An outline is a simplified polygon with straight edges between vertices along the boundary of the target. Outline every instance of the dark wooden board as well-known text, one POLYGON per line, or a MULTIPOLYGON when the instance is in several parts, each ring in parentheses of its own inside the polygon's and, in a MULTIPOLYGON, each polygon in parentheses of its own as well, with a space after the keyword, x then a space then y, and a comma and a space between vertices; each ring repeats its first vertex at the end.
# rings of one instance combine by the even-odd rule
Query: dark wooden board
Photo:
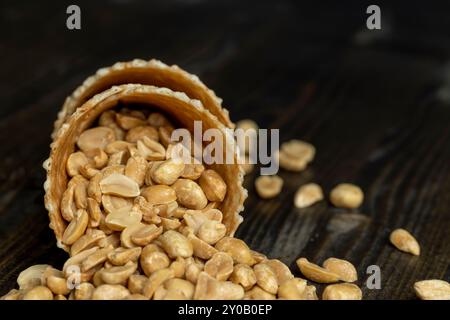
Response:
POLYGON ((233 119, 253 118, 264 128, 279 128, 282 142, 295 137, 311 141, 317 148, 317 158, 307 171, 297 174, 280 171, 285 183, 283 193, 274 200, 262 201, 255 195, 253 181, 259 172, 255 171, 245 180, 250 196, 246 203, 245 220, 237 234, 255 249, 283 260, 295 269, 295 259, 302 255, 318 263, 331 256, 348 259, 357 266, 365 299, 413 299, 412 283, 420 279, 436 278, 450 280, 450 81, 448 61, 450 54, 450 25, 445 8, 424 1, 382 5, 382 32, 365 30, 366 5, 360 2, 345 7, 341 4, 302 4, 297 1, 256 2, 226 1, 79 1, 82 10, 82 31, 69 31, 65 27, 67 1, 4 1, 1 6, 0 45, 0 118, 0 295, 13 288, 18 272, 32 264, 47 263, 60 267, 66 256, 55 244, 43 203, 44 172, 41 165, 48 155, 52 124, 65 97, 86 77, 100 67, 131 58, 157 58, 169 64, 175 63, 196 74, 222 98, 233 119), (356 183, 364 189, 366 198, 360 210, 350 212, 332 208, 326 201, 304 210, 293 209, 292 200, 296 188, 307 181, 319 182, 328 193, 335 184, 346 181, 356 183), (396 251, 388 242, 389 231, 401 226, 411 231, 422 245, 422 256, 416 257, 396 251), (367 265, 379 265, 382 273, 382 290, 369 290, 364 286, 367 265))

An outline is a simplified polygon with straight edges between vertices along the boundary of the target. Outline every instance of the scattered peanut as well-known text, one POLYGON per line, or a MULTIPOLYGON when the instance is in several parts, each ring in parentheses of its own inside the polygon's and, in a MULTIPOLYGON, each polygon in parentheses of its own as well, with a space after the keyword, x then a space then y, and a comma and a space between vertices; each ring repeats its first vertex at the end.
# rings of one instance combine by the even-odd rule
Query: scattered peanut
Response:
POLYGON ((414 289, 417 296, 418 297, 423 300, 450 300, 450 283, 442 280, 423 280, 415 283, 414 285, 414 289))
POLYGON ((398 249, 404 252, 410 253, 414 255, 419 256, 420 254, 420 248, 419 244, 415 238, 407 231, 403 229, 395 229, 390 235, 390 242, 398 249))
POLYGON ((353 282, 357 281, 358 277, 357 272, 353 264, 348 261, 340 259, 334 258, 329 258, 324 261, 323 266, 325 269, 330 271, 338 275, 340 279, 341 280, 347 282, 353 282))
POLYGON ((300 208, 305 208, 311 206, 316 203, 320 201, 324 198, 322 189, 318 184, 312 183, 308 183, 308 184, 301 186, 296 193, 294 197, 294 203, 295 207, 300 208))
POLYGON ((270 199, 276 197, 281 191, 283 185, 283 181, 279 176, 273 175, 275 176, 262 176, 258 177, 255 181, 255 187, 258 194, 261 198, 266 199, 270 199))
POLYGON ((338 284, 328 285, 325 289, 322 295, 323 300, 362 300, 362 292, 360 288, 354 284, 345 283, 338 284))
POLYGON ((305 258, 299 258, 296 262, 300 270, 304 276, 312 281, 320 283, 331 283, 339 281, 339 275, 335 273, 323 268, 310 262, 305 258))
POLYGON ((358 186, 351 184, 346 183, 342 183, 333 188, 330 194, 330 200, 334 206, 344 208, 352 209, 357 208, 362 204, 364 197, 363 191, 358 186))

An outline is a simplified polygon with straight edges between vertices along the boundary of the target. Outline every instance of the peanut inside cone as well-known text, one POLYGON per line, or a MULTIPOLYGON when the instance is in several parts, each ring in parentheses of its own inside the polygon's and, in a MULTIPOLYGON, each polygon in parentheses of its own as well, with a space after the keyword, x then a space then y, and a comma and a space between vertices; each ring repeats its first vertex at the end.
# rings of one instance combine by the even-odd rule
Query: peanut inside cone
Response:
MULTIPOLYGON (((48 172, 46 203, 50 213, 51 223, 60 245, 67 250, 93 231, 102 231, 106 236, 128 234, 142 224, 144 228, 153 225, 164 230, 179 230, 190 227, 183 217, 185 213, 203 214, 213 209, 221 215, 219 222, 225 226, 226 234, 232 236, 242 219, 238 214, 246 195, 241 186, 242 174, 238 164, 231 165, 215 164, 207 166, 200 163, 188 164, 178 163, 171 158, 169 150, 175 145, 170 139, 170 135, 175 128, 183 127, 192 132, 195 120, 201 120, 204 130, 211 128, 224 128, 199 103, 166 89, 137 85, 124 85, 110 89, 88 101, 69 119, 62 133, 53 144, 48 172)), ((122 241, 128 248, 144 243, 140 240, 122 241)))

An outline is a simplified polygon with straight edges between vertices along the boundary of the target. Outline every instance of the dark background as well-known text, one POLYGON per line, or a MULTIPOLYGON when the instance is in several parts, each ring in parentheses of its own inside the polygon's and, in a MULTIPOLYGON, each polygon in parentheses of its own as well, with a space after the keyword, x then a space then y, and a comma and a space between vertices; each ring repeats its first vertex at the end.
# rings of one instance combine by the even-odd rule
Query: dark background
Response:
POLYGON ((43 203, 43 184, 45 177, 41 164, 48 155, 53 121, 66 96, 98 68, 134 58, 157 58, 169 64, 176 64, 197 75, 224 100, 233 120, 252 117, 264 128, 280 128, 281 141, 298 138, 312 142, 317 148, 316 159, 306 172, 296 174, 280 171, 286 185, 282 194, 274 200, 262 201, 255 195, 253 183, 257 170, 245 179, 250 196, 246 203, 245 220, 237 234, 253 248, 289 263, 298 276, 294 260, 302 255, 317 263, 331 256, 351 260, 357 267, 365 299, 414 299, 412 286, 415 281, 432 278, 450 280, 450 8, 433 1, 383 3, 377 0, 382 12, 382 31, 370 31, 365 28, 367 3, 363 1, 306 2, 294 1, 141 1, 116 0, 112 1, 2 1, 0 35, 0 295, 12 288, 19 272, 34 263, 49 263, 60 267, 66 256, 55 244, 43 203), (332 208, 326 201, 304 210, 293 209, 293 195, 298 186, 309 181, 318 182, 327 193, 338 182, 353 182, 364 188, 366 199, 360 210, 351 212, 332 208), (388 242, 389 232, 398 227, 406 228, 414 234, 422 246, 422 256, 416 257, 395 250, 388 242), (66 30, 66 6, 75 3, 82 8, 82 31, 66 30), (367 265, 378 264, 382 271, 382 290, 369 290, 364 286, 367 265))

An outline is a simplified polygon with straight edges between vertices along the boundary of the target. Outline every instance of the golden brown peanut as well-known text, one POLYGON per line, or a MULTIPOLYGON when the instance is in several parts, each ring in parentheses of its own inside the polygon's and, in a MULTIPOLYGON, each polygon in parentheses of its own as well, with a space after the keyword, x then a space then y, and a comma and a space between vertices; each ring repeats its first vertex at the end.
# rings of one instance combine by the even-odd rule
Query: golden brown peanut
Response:
POLYGON ((129 152, 127 151, 121 151, 114 154, 113 154, 109 157, 108 164, 107 162, 108 167, 117 166, 121 166, 126 164, 130 156, 129 152))
POLYGON ((276 298, 276 296, 262 289, 258 286, 256 285, 250 290, 245 293, 244 299, 249 300, 275 300, 276 298))
POLYGON ((229 281, 219 281, 215 279, 205 272, 201 272, 198 277, 198 279, 193 298, 196 300, 241 300, 244 296, 244 289, 239 285, 233 283, 229 281))
POLYGON ((107 213, 112 213, 116 211, 124 209, 131 210, 133 206, 133 201, 130 199, 115 196, 109 195, 105 195, 101 196, 101 202, 104 209, 107 213))
POLYGON ((69 155, 66 165, 66 169, 67 173, 70 177, 73 177, 80 174, 80 168, 81 168, 89 164, 89 160, 85 154, 83 152, 79 151, 80 152, 75 152, 69 155))
POLYGON ((186 268, 185 275, 186 279, 194 284, 196 284, 200 273, 203 269, 203 266, 195 262, 192 258, 188 258, 186 261, 186 268))
POLYGON ((115 134, 113 130, 109 128, 105 127, 94 127, 96 128, 89 129, 80 134, 77 141, 77 145, 81 151, 86 152, 93 149, 99 148, 103 150, 110 143, 116 140, 115 134))
POLYGON ((202 240, 209 244, 213 245, 216 243, 225 236, 226 232, 226 226, 223 224, 217 221, 213 221, 209 220, 210 221, 206 221, 199 227, 198 232, 198 237, 202 240))
POLYGON ((172 143, 171 138, 172 133, 174 130, 174 128, 173 127, 169 125, 165 125, 158 128, 159 139, 160 141, 166 148, 172 143))
POLYGON ((158 128, 162 126, 165 126, 170 125, 170 121, 162 114, 157 112, 153 112, 155 113, 152 113, 148 116, 147 121, 150 125, 158 128))
POLYGON ((420 254, 420 246, 416 239, 407 231, 403 229, 395 229, 390 235, 390 242, 398 249, 404 252, 410 253, 414 255, 419 256, 420 254))
POLYGON ((101 213, 100 205, 97 201, 92 198, 88 197, 90 198, 87 198, 87 210, 89 217, 89 227, 93 228, 98 227, 102 216, 102 211, 101 213))
POLYGON ((275 272, 273 271, 271 267, 264 263, 258 263, 260 264, 256 264, 253 268, 255 273, 257 283, 259 287, 268 292, 274 294, 276 294, 278 290, 278 284, 279 286, 275 272))
POLYGON ((75 300, 91 300, 95 288, 91 283, 87 282, 83 282, 75 289, 74 294, 75 300))
POLYGON ((169 159, 157 164, 154 164, 151 169, 151 179, 156 183, 164 185, 172 185, 180 177, 183 172, 184 168, 184 163, 180 161, 176 161, 172 159, 169 159))
POLYGON ((113 265, 120 266, 124 265, 131 261, 132 262, 136 262, 139 258, 143 249, 139 247, 131 248, 128 249, 126 248, 119 247, 114 250, 109 252, 108 255, 108 261, 112 263, 113 265))
POLYGON ((215 248, 220 251, 228 253, 233 259, 236 264, 240 263, 245 264, 252 266, 255 262, 251 252, 247 245, 241 240, 234 238, 228 237, 224 237, 216 243, 215 248))
POLYGON ((358 280, 357 272, 354 266, 348 261, 340 259, 334 258, 329 258, 324 261, 323 266, 326 269, 338 275, 340 279, 341 280, 347 282, 354 282, 358 280))
POLYGON ((137 141, 136 146, 137 144, 137 149, 140 155, 149 161, 159 161, 164 160, 166 155, 166 151, 164 147, 159 143, 158 142, 151 139, 146 136, 145 135, 142 139, 137 141))
POLYGON ((305 258, 299 258, 296 262, 298 267, 305 277, 312 281, 320 283, 331 283, 339 281, 339 276, 335 273, 321 267, 310 262, 305 258))
POLYGON ((67 300, 67 298, 63 295, 55 295, 53 299, 54 300, 67 300))
POLYGON ((167 280, 168 280, 174 277, 174 271, 168 268, 164 268, 166 269, 161 269, 156 271, 150 276, 148 280, 144 285, 143 291, 142 294, 148 298, 152 298, 153 295, 156 289, 167 280))
POLYGON ((153 140, 158 141, 159 139, 158 131, 153 127, 149 126, 139 126, 129 130, 126 135, 125 140, 131 143, 137 143, 138 140, 142 140, 144 136, 145 136, 153 140))
POLYGON ((358 208, 362 204, 364 197, 363 191, 358 186, 351 184, 346 183, 342 183, 333 188, 330 194, 330 200, 334 206, 342 208, 346 208, 351 209, 358 208))
POLYGON ((83 272, 87 272, 89 270, 98 266, 107 260, 107 257, 109 253, 113 250, 113 248, 110 244, 109 246, 99 249, 94 252, 84 259, 85 260, 81 262, 81 269, 83 272))
POLYGON ((193 234, 189 234, 187 238, 188 238, 192 245, 194 254, 196 257, 207 260, 211 258, 212 256, 218 252, 215 248, 202 240, 198 238, 194 235, 193 234))
POLYGON ((51 291, 51 290, 44 286, 37 286, 29 290, 24 294, 22 299, 25 300, 51 300, 53 299, 53 295, 51 291))
POLYGON ((87 211, 83 209, 79 209, 76 213, 74 218, 69 224, 63 234, 62 242, 67 245, 71 245, 81 237, 84 233, 87 227, 89 221, 89 217, 87 211))
POLYGON ((186 268, 186 263, 184 259, 180 257, 177 258, 177 259, 170 264, 170 270, 171 268, 174 272, 174 277, 176 278, 180 278, 184 277, 186 268))
POLYGON ((148 244, 161 235, 163 231, 163 227, 156 227, 156 225, 152 224, 150 225, 145 225, 143 226, 131 235, 131 239, 133 243, 137 244, 139 246, 144 246, 148 244))
POLYGON ((116 248, 120 246, 120 236, 118 233, 114 233, 107 236, 107 237, 99 241, 98 246, 99 244, 99 247, 103 248, 107 247, 111 245, 114 248, 116 248))
POLYGON ((92 295, 92 300, 120 300, 125 298, 130 294, 129 290, 125 287, 121 285, 102 284, 95 289, 92 295))
POLYGON ((165 185, 152 185, 142 190, 141 194, 146 200, 149 204, 154 205, 163 204, 167 204, 177 200, 177 197, 174 189, 169 186, 165 185))
POLYGON ((135 224, 127 226, 122 232, 120 235, 121 245, 122 247, 127 248, 132 248, 137 246, 132 240, 132 236, 146 225, 140 222, 135 224))
POLYGON ((283 282, 279 287, 278 292, 278 297, 282 299, 295 300, 304 300, 305 298, 305 290, 307 286, 307 284, 306 280, 298 278, 293 278, 283 282))
POLYGON ((163 287, 167 290, 172 291, 177 290, 181 292, 184 296, 185 298, 183 299, 192 299, 192 298, 194 294, 195 287, 192 283, 186 280, 182 279, 173 278, 168 280, 163 283, 163 287))
POLYGON ((125 209, 120 209, 107 215, 105 219, 105 224, 112 230, 117 231, 121 231, 130 226, 134 225, 139 224, 142 219, 142 213, 138 211, 134 210, 129 211, 126 207, 125 209))
POLYGON ((338 284, 328 285, 323 292, 322 297, 323 300, 362 300, 362 292, 360 288, 354 284, 345 283, 338 284))
POLYGON ((102 112, 99 117, 99 126, 105 127, 109 127, 107 126, 115 122, 116 116, 116 112, 113 110, 108 110, 103 112, 102 112))
POLYGON ((164 233, 158 238, 160 242, 162 247, 168 254, 172 259, 179 257, 186 258, 192 256, 193 252, 193 247, 190 241, 183 235, 177 231, 169 230, 164 233))
POLYGON ((71 184, 67 188, 64 192, 61 199, 61 214, 63 218, 67 221, 72 221, 74 216, 75 216, 77 209, 76 205, 75 204, 74 197, 75 185, 71 184))
POLYGON ((102 173, 97 173, 95 176, 90 179, 87 190, 88 196, 92 198, 98 202, 98 203, 102 202, 102 194, 100 186, 100 181, 103 177, 102 173))
POLYGON ((180 220, 173 218, 175 219, 163 218, 161 216, 161 226, 162 226, 164 231, 173 230, 174 230, 178 229, 181 225, 181 224, 180 220))
POLYGON ((138 274, 133 274, 135 275, 131 275, 128 280, 128 287, 129 291, 133 294, 142 294, 142 291, 145 284, 148 279, 146 276, 138 274))
POLYGON ((318 184, 314 183, 309 183, 300 187, 297 191, 294 197, 294 203, 295 207, 300 208, 305 208, 311 206, 316 203, 324 199, 322 188, 318 184))
POLYGON ((45 269, 41 276, 41 285, 48 286, 48 285, 47 281, 50 276, 56 276, 54 277, 64 278, 64 273, 61 271, 57 269, 50 266, 45 269))
POLYGON ((200 186, 195 182, 191 180, 187 179, 178 179, 172 186, 176 193, 179 204, 187 208, 192 209, 197 209, 197 210, 205 208, 208 202, 206 196, 200 186))
POLYGON ((276 197, 281 191, 283 184, 283 180, 278 176, 274 175, 272 176, 262 176, 258 177, 255 181, 255 187, 258 194, 262 199, 270 199, 276 197))
POLYGON ((214 221, 221 222, 223 216, 221 211, 217 209, 206 209, 202 210, 187 210, 183 216, 185 224, 192 229, 194 233, 198 233, 199 229, 205 222, 210 221, 214 221))
POLYGON ((233 272, 231 275, 230 280, 234 283, 241 285, 245 290, 248 290, 252 288, 256 283, 256 276, 252 268, 247 265, 243 264, 238 264, 233 267, 233 272))
POLYGON ((76 175, 78 176, 73 177, 69 183, 70 184, 74 183, 73 184, 75 185, 74 192, 74 200, 75 204, 78 209, 87 209, 87 190, 88 182, 85 178, 80 175, 76 175))
POLYGON ((182 174, 181 175, 182 178, 193 180, 197 180, 201 176, 205 169, 205 167, 200 163, 196 163, 194 158, 192 158, 191 163, 185 164, 185 166, 182 174))
POLYGON ((269 260, 268 259, 267 256, 264 255, 264 254, 251 250, 250 249, 251 254, 255 261, 255 263, 259 263, 265 261, 269 260))
POLYGON ((82 251, 76 255, 73 256, 66 260, 63 266, 63 272, 66 274, 67 269, 71 266, 77 266, 81 265, 84 260, 91 255, 99 250, 99 247, 95 247, 82 251))
POLYGON ((145 247, 140 258, 140 265, 145 274, 148 276, 159 270, 167 268, 170 264, 170 260, 166 253, 157 251, 150 252, 145 250, 145 247))
POLYGON ((100 187, 103 194, 107 194, 122 197, 137 197, 140 193, 139 185, 132 179, 126 176, 121 174, 113 173, 104 178, 100 182, 100 187))
POLYGON ((90 232, 85 234, 78 239, 78 240, 73 243, 70 249, 71 256, 73 256, 84 250, 88 249, 94 246, 97 246, 99 241, 107 236, 105 234, 103 231, 94 229, 90 232))
POLYGON ((145 126, 146 122, 143 120, 132 116, 126 115, 120 114, 122 113, 117 113, 116 116, 116 121, 119 126, 123 129, 125 130, 129 130, 140 126, 145 126))
POLYGON ((315 155, 315 150, 314 146, 306 142, 299 140, 291 140, 282 144, 280 150, 278 154, 279 163, 280 167, 286 170, 297 172, 304 170, 308 164, 308 163, 312 161, 315 155))
POLYGON ((92 149, 88 151, 86 155, 91 159, 93 163, 93 167, 96 169, 101 169, 107 165, 108 161, 108 154, 103 150, 99 148, 95 148, 97 149, 92 149))
POLYGON ((80 170, 80 175, 82 175, 85 179, 90 180, 96 175, 101 172, 100 170, 93 168, 94 167, 90 164, 80 167, 79 172, 80 170))
POLYGON ((130 157, 127 162, 124 173, 128 177, 132 179, 141 187, 143 186, 147 169, 148 165, 147 161, 142 157, 138 156, 133 156, 135 157, 130 157))
POLYGON ((101 277, 103 281, 107 284, 121 284, 125 283, 128 278, 136 271, 137 267, 137 263, 131 261, 122 266, 116 266, 109 268, 105 268, 101 273, 101 277))
POLYGON ((423 300, 450 300, 450 283, 443 280, 438 280, 432 279, 434 280, 424 280, 414 283, 414 289, 417 296, 418 297, 423 300))
POLYGON ((70 289, 67 285, 67 281, 64 277, 54 276, 52 275, 47 278, 46 284, 49 289, 56 295, 66 295, 70 293, 70 289))
POLYGON ((206 196, 209 201, 217 201, 221 202, 224 200, 227 190, 227 185, 219 174, 215 170, 208 169, 203 172, 199 179, 199 184, 206 196))
POLYGON ((233 259, 228 254, 221 252, 217 252, 205 263, 204 270, 207 273, 212 277, 220 281, 226 281, 233 272, 233 259))
POLYGON ((310 285, 311 286, 307 286, 304 293, 304 300, 319 300, 316 292, 316 288, 314 286, 310 285))
POLYGON ((36 286, 39 286, 43 284, 42 281, 44 272, 48 269, 46 268, 51 268, 51 266, 46 264, 40 264, 38 265, 34 265, 22 271, 19 275, 17 279, 17 281, 20 290, 27 290, 32 288, 36 286))
POLYGON ((110 155, 123 151, 128 151, 131 146, 132 148, 133 144, 131 143, 119 140, 117 140, 107 145, 105 149, 105 152, 110 155))
POLYGON ((274 272, 276 276, 278 284, 280 284, 286 281, 294 278, 293 274, 287 266, 279 260, 275 259, 269 259, 271 260, 266 260, 264 263, 268 265, 274 272))

